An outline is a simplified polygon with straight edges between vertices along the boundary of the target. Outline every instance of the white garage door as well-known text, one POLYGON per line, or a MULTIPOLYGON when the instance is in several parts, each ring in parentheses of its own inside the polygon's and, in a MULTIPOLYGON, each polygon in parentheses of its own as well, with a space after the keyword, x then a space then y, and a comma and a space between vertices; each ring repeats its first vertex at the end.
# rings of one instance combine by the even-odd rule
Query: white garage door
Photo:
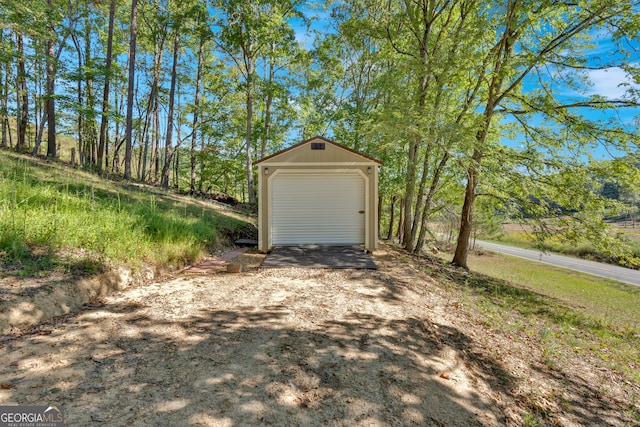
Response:
POLYGON ((321 173, 314 172, 280 173, 272 178, 271 187, 271 220, 272 245, 286 246, 311 244, 330 245, 356 245, 365 244, 365 184, 363 175, 353 172, 332 172, 321 173))

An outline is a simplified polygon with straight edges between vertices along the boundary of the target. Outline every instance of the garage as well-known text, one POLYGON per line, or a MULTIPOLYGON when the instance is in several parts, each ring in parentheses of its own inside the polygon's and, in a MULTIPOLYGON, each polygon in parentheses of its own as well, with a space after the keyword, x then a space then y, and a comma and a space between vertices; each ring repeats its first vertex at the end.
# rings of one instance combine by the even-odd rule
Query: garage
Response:
POLYGON ((266 252, 277 246, 321 245, 340 246, 361 246, 368 250, 374 250, 377 246, 377 186, 379 161, 322 137, 314 137, 255 162, 258 168, 259 206, 259 249, 266 252))

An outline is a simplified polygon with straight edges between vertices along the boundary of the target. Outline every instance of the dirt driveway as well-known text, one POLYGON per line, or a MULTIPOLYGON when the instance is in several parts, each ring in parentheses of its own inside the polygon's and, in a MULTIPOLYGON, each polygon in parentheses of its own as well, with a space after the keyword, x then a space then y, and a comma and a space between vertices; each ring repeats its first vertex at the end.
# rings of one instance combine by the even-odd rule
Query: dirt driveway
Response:
POLYGON ((0 402, 4 404, 62 404, 68 426, 246 426, 254 425, 301 426, 387 426, 391 425, 486 426, 524 423, 517 405, 515 376, 505 370, 496 350, 486 349, 487 343, 475 336, 473 321, 453 294, 413 267, 401 261, 389 247, 375 255, 379 270, 345 270, 255 269, 262 255, 242 255, 245 273, 231 275, 222 272, 201 276, 182 276, 122 292, 63 320, 40 326, 22 337, 0 341, 0 402))

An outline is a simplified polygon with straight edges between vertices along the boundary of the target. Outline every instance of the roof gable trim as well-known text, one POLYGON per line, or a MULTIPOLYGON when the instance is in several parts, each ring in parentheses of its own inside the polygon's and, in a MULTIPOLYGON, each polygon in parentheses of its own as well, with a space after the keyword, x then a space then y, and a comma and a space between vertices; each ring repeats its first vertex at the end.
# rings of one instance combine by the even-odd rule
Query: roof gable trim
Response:
POLYGON ((330 140, 324 137, 320 136, 315 136, 282 150, 258 160, 253 163, 255 165, 266 161, 274 158, 285 153, 298 148, 312 141, 317 140, 321 140, 322 142, 330 144, 338 148, 359 156, 372 162, 381 165, 383 164, 383 162, 352 149, 330 140))

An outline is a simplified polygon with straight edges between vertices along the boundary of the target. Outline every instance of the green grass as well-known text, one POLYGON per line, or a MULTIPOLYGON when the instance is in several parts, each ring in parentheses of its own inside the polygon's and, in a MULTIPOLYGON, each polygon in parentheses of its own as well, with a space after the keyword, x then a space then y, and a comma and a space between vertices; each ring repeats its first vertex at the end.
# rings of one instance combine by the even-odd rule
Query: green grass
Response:
POLYGON ((90 272, 106 262, 125 263, 135 268, 144 261, 160 266, 181 266, 193 263, 218 243, 218 236, 223 231, 245 225, 239 220, 225 216, 202 204, 192 203, 185 199, 174 199, 171 194, 100 179, 93 175, 57 164, 17 155, 4 150, 0 154, 0 260, 6 267, 24 275, 35 275, 54 268, 77 269, 90 272))
POLYGON ((620 328, 631 327, 640 329, 640 288, 632 285, 626 285, 615 281, 597 277, 526 260, 520 258, 501 255, 492 255, 488 256, 473 256, 469 258, 469 267, 473 270, 491 277, 503 280, 522 288, 550 297, 588 315, 598 322, 620 328))
POLYGON ((577 353, 590 358, 595 366, 607 366, 620 372, 640 385, 640 351, 640 288, 522 259, 500 255, 470 256, 469 265, 473 275, 464 279, 465 288, 476 302, 489 325, 521 339, 531 339, 539 342, 543 349, 542 363, 552 370, 556 370, 564 354, 577 353))

